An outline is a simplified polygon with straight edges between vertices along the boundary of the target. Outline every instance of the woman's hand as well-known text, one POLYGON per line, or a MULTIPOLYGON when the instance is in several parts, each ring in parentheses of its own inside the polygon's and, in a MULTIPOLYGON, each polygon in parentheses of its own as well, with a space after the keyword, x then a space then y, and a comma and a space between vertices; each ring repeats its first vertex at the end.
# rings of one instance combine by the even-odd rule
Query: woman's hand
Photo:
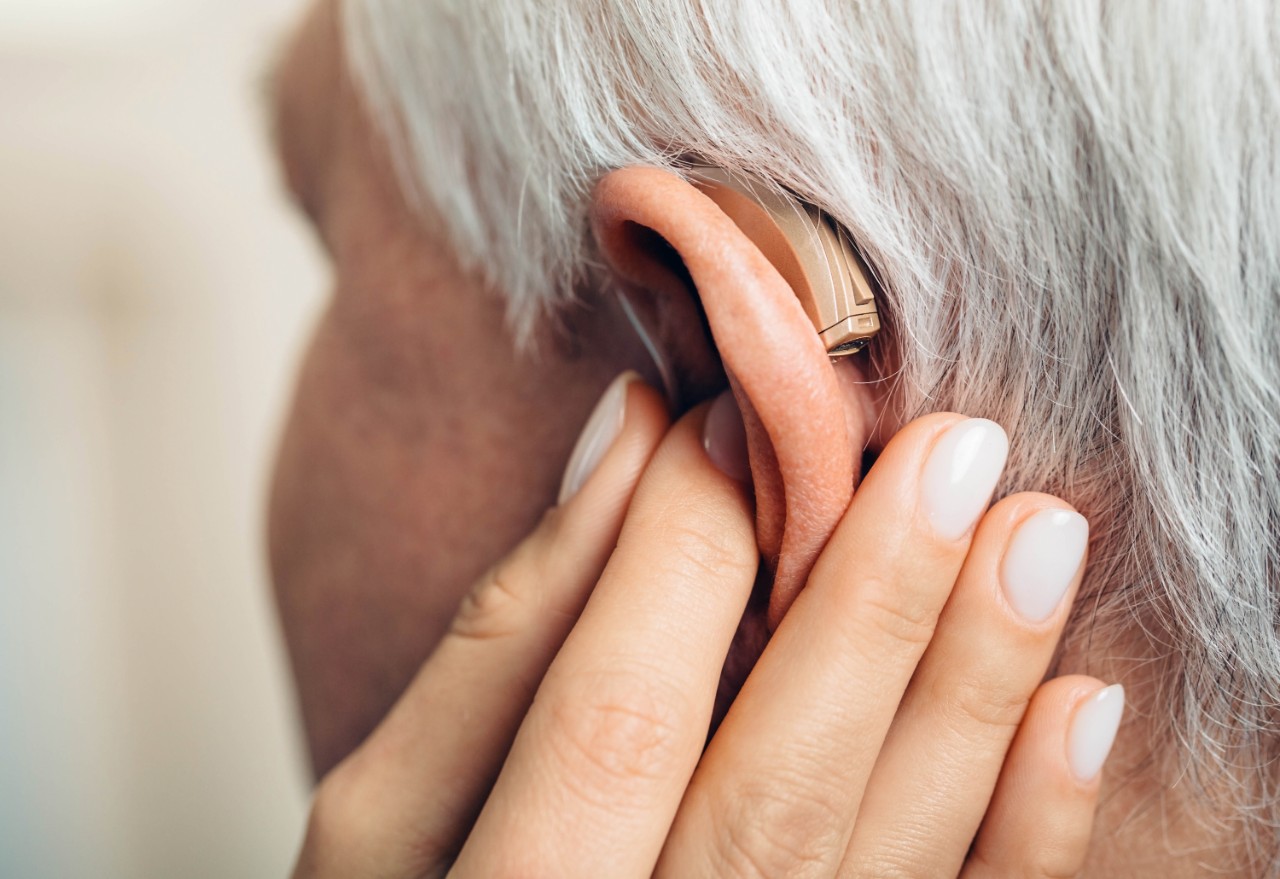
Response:
POLYGON ((591 421, 602 430, 595 448, 574 454, 585 484, 472 589, 448 633, 389 715, 362 746, 325 778, 318 789, 296 877, 706 876, 1071 876, 1081 867, 1090 835, 1100 769, 1117 727, 1124 694, 1091 678, 1072 675, 1041 684, 1083 569, 1086 524, 1064 501, 1038 493, 1008 496, 982 515, 1004 460, 1004 434, 992 423, 944 413, 919 418, 894 436, 864 481, 808 580, 709 744, 705 742, 722 665, 750 595, 758 564, 749 487, 715 466, 737 474, 731 397, 696 408, 671 428, 657 392, 628 377, 617 381, 591 421))

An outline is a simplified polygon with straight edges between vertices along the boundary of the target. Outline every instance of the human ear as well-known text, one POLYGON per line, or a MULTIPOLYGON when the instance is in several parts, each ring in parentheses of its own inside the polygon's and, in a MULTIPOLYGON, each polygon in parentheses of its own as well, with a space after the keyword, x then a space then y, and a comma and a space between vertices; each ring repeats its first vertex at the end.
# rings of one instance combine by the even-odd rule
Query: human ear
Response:
POLYGON ((756 497, 756 536, 766 573, 773 576, 767 616, 774 629, 796 596, 847 507, 861 473, 862 454, 875 422, 875 398, 860 372, 858 358, 830 358, 796 293, 752 239, 699 187, 668 170, 632 166, 612 172, 598 182, 591 200, 591 223, 598 245, 622 290, 655 329, 656 343, 670 356, 684 396, 692 403, 721 389, 727 379, 742 412, 756 497), (702 315, 715 348, 703 337, 702 315))

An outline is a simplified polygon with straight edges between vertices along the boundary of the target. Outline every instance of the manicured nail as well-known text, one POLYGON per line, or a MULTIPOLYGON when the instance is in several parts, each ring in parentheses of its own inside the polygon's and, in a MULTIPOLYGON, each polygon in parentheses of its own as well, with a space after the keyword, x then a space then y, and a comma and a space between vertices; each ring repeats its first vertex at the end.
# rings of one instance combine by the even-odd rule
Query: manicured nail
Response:
POLYGON ((1008 450, 1008 440, 1002 428, 991 420, 974 418, 965 420, 949 428, 936 443, 923 469, 921 480, 922 503, 926 515, 937 533, 944 539, 953 540, 963 536, 975 523, 985 509, 1004 467, 1008 450))
POLYGON ((1125 695, 1122 684, 1114 684, 1100 690, 1078 707, 1069 727, 1067 742, 1067 757, 1072 773, 1084 784, 1096 777, 1110 752, 1123 714, 1125 695))
POLYGON ((1040 622, 1049 618, 1058 606, 1080 567, 1087 546, 1089 527, 1087 520, 1075 511, 1059 509, 1044 509, 1027 518, 1016 530, 1010 542, 1001 567, 1001 579, 1006 597, 1016 612, 1029 621, 1040 622))
POLYGON ((751 478, 745 431, 741 413, 732 392, 726 389, 712 404, 704 422, 703 445, 708 455, 717 468, 738 481, 749 482, 751 478))
POLYGON ((589 418, 573 451, 563 477, 558 503, 562 504, 577 493, 596 469, 621 430, 624 422, 627 390, 631 383, 643 379, 636 371, 627 370, 614 379, 602 396, 589 418))

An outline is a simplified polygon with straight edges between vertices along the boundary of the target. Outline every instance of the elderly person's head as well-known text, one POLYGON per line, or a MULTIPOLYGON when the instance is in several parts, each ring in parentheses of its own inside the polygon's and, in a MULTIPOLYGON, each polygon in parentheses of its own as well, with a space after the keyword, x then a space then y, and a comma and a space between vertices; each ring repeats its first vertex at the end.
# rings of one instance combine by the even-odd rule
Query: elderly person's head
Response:
MULTIPOLYGON (((1280 354, 1280 87, 1277 12, 1263 1, 1175 9, 1151 3, 952 4, 709 0, 357 0, 319 5, 295 38, 278 77, 281 143, 289 180, 331 254, 336 283, 304 365, 280 460, 272 509, 272 561, 315 770, 334 766, 377 724, 440 637, 464 590, 552 505, 578 430, 604 386, 623 368, 637 369, 683 410, 725 388, 727 363, 773 357, 786 346, 745 333, 710 296, 749 316, 762 305, 702 266, 691 162, 749 173, 829 214, 856 242, 874 273, 884 328, 854 368, 866 415, 857 424, 869 462, 899 426, 925 412, 949 410, 998 421, 1011 437, 1004 486, 1060 494, 1091 520, 1090 564, 1054 667, 1125 682, 1131 703, 1104 791, 1093 863, 1117 877, 1161 865, 1227 864, 1215 846, 1258 857, 1246 874, 1276 869, 1277 701, 1280 697, 1280 354), (629 265, 599 243, 610 221, 629 232, 629 265)), ((834 402, 819 393, 771 408, 773 443, 803 442, 805 420, 834 402)), ((805 478, 776 462, 753 461, 784 487, 805 478)))

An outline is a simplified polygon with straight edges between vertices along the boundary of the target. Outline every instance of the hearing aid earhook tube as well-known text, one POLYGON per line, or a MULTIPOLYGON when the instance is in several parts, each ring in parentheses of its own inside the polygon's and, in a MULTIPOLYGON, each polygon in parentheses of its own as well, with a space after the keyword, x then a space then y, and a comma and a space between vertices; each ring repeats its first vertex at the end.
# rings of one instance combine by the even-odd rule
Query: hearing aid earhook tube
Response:
POLYGON ((616 294, 622 310, 654 362, 662 380, 669 410, 675 412, 679 411, 679 395, 673 372, 670 364, 638 317, 627 293, 621 289, 617 289, 616 294))

